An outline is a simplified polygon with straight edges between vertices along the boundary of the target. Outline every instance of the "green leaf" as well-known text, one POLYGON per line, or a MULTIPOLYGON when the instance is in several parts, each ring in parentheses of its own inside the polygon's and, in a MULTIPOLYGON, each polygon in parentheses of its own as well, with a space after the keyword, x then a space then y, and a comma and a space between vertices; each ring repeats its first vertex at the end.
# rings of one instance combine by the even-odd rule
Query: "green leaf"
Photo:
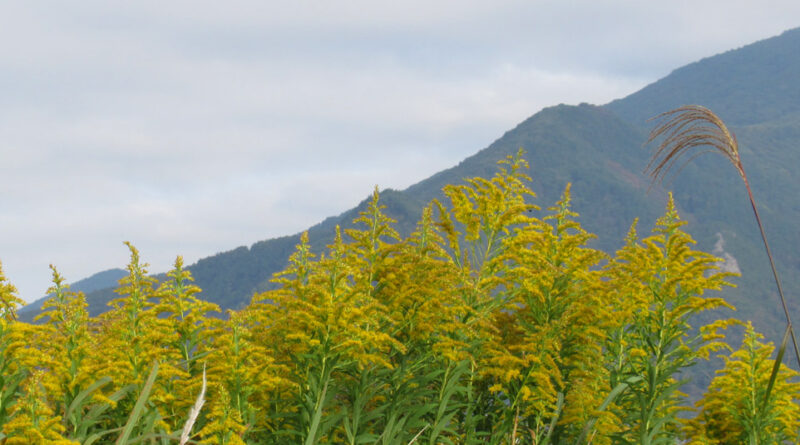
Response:
MULTIPOLYGON (((598 410, 602 412, 606 410, 611 403, 631 385, 644 379, 640 376, 633 376, 620 383, 614 388, 612 390, 600 406, 598 410)), ((596 416, 588 421, 583 430, 581 435, 576 443, 578 445, 583 444, 593 429, 598 417, 596 416)))
POLYGON ((117 445, 127 445, 129 436, 130 436, 144 409, 145 404, 148 399, 156 378, 158 371, 158 362, 154 362, 152 369, 144 386, 128 419, 128 420, 116 442, 117 445))
POLYGON ((78 414, 82 411, 83 403, 91 394, 100 389, 112 381, 110 377, 106 376, 97 380, 84 390, 77 394, 68 408, 65 416, 70 420, 73 425, 77 426, 79 423, 77 420, 78 414))
POLYGON ((762 413, 765 412, 775 383, 781 366, 788 340, 792 327, 788 323, 777 355, 775 360, 768 384, 764 399, 761 408, 762 413))

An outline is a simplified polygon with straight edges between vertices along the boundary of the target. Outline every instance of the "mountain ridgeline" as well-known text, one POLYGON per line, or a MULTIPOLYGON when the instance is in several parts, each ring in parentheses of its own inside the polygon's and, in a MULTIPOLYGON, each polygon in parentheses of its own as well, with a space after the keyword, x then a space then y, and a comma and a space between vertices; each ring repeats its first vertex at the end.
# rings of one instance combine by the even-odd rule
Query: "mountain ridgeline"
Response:
MULTIPOLYGON (((443 199, 442 187, 473 176, 491 177, 497 170, 496 162, 524 148, 538 207, 546 208, 556 202, 568 183, 572 184, 573 207, 586 231, 599 235, 593 246, 611 253, 620 247, 634 218, 647 230, 664 210, 666 190, 673 191, 678 210, 701 249, 728 259, 726 267, 743 272, 736 288, 725 291, 726 298, 739 309, 738 318, 753 320, 757 328, 774 340, 783 329, 774 285, 743 185, 734 168, 721 156, 700 156, 662 184, 650 188, 651 182, 643 173, 651 153, 643 144, 652 125, 647 119, 683 104, 702 104, 719 114, 737 135, 743 159, 771 241, 780 273, 788 279, 784 284, 795 313, 800 287, 793 278, 800 275, 800 255, 796 246, 800 206, 796 201, 800 187, 800 176, 791 171, 800 161, 800 29, 687 65, 634 94, 602 106, 583 104, 576 106, 559 105, 545 109, 521 123, 486 148, 454 166, 401 191, 382 190, 381 201, 400 233, 408 234, 419 219, 423 207, 433 199, 443 199)), ((300 238, 299 234, 262 241, 204 258, 189 267, 204 298, 225 308, 245 307, 254 293, 269 288, 271 275, 283 269, 300 238)), ((336 224, 347 228, 368 203, 367 199, 354 208, 308 229, 312 249, 318 251, 332 241, 336 224)), ((106 311, 106 303, 115 296, 113 288, 86 288, 91 314, 106 311)), ((32 318, 41 304, 39 300, 18 312, 23 320, 32 318)))

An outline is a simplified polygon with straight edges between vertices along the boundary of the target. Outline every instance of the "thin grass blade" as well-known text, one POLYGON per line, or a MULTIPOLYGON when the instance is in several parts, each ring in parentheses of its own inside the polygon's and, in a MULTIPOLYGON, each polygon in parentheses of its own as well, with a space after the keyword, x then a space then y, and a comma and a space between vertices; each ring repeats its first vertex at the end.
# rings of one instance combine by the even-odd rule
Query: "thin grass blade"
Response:
POLYGON ((111 377, 105 376, 91 384, 90 386, 78 394, 67 409, 66 416, 74 422, 75 417, 74 416, 77 410, 82 406, 84 401, 92 394, 99 389, 111 382, 111 377))
POLYGON ((784 335, 775 360, 768 384, 764 399, 761 408, 762 413, 765 411, 767 406, 782 363, 791 330, 791 326, 787 325, 784 335))
POLYGON ((144 405, 148 399, 154 385, 158 370, 158 362, 154 362, 152 369, 144 386, 128 419, 128 420, 116 442, 117 445, 126 445, 130 436, 144 409, 144 405))
MULTIPOLYGON (((606 410, 611 403, 631 385, 644 379, 640 376, 634 376, 620 383, 614 388, 613 388, 597 410, 601 412, 606 410)), ((581 435, 575 445, 580 445, 584 443, 591 432, 592 431, 597 420, 597 415, 588 421, 583 430, 581 435)))
POLYGON ((326 381, 323 387, 320 399, 316 405, 315 410, 310 427, 308 436, 306 437, 305 445, 313 445, 316 441, 316 437, 319 426, 322 419, 324 401, 326 397, 328 388, 328 381, 326 381))
POLYGON ((562 410, 564 405, 564 394, 561 392, 559 392, 557 402, 556 409, 550 422, 547 434, 541 442, 542 445, 546 445, 550 444, 552 439, 552 435, 555 429, 557 423, 561 415, 562 410))

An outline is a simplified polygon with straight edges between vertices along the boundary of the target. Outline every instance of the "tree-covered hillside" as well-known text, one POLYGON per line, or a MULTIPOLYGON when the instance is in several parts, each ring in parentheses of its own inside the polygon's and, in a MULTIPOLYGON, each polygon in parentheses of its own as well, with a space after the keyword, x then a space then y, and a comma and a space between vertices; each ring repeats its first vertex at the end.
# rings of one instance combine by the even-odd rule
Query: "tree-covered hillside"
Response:
POLYGON ((639 124, 660 113, 686 104, 697 103, 718 111, 718 115, 729 125, 735 127, 783 120, 797 112, 800 101, 800 89, 797 85, 800 72, 800 27, 777 36, 695 62, 675 70, 668 76, 627 97, 611 102, 608 107, 625 120, 639 124))
MULTIPOLYGON (((532 189, 546 202, 555 201, 567 182, 572 182, 575 198, 573 206, 585 228, 599 236, 594 246, 610 252, 617 247, 631 221, 638 216, 644 224, 651 224, 659 213, 665 190, 674 191, 676 203, 702 249, 733 257, 744 275, 736 281, 740 287, 725 292, 746 318, 751 318, 773 341, 780 333, 779 314, 772 311, 776 296, 744 191, 735 171, 723 159, 713 156, 699 157, 673 177, 662 187, 657 186, 648 194, 649 180, 642 175, 651 152, 642 146, 651 127, 646 119, 682 104, 697 103, 708 106, 728 122, 738 136, 743 157, 775 251, 780 272, 788 278, 800 275, 796 222, 800 219, 800 205, 793 203, 800 190, 800 178, 793 171, 800 158, 800 29, 690 64, 634 94, 601 107, 589 105, 549 107, 526 120, 487 147, 454 166, 401 191, 383 190, 382 200, 401 233, 409 234, 421 213, 423 204, 441 195, 442 185, 460 183, 465 177, 490 175, 496 160, 523 148, 531 165, 532 189)), ((262 241, 206 258, 189 267, 203 291, 203 297, 226 308, 244 307, 255 292, 267 290, 271 275, 284 267, 300 234, 262 241)), ((367 204, 366 200, 353 209, 326 220, 308 230, 311 250, 318 253, 333 238, 335 225, 346 227, 367 204)), ((110 288, 87 293, 92 314, 107 310, 106 302, 115 296, 110 288)), ((790 295, 800 295, 800 285, 789 278, 785 284, 790 295)), ((37 304, 20 312, 21 317, 31 317, 37 304)))
POLYGON ((239 445, 429 444, 644 445, 685 443, 730 445, 798 443, 800 426, 798 373, 771 358, 773 350, 747 322, 745 338, 730 349, 726 346, 733 307, 713 292, 727 286, 730 278, 713 255, 696 250, 671 196, 656 200, 666 208, 653 225, 632 224, 612 256, 588 245, 595 237, 576 220, 570 184, 555 202, 545 202, 531 190, 526 160, 519 153, 503 159, 492 177, 475 177, 443 188, 444 199, 429 202, 409 236, 400 235, 377 190, 347 230, 336 226, 332 242, 316 255, 305 232, 270 290, 256 294, 249 305, 218 319, 219 307, 197 298, 200 291, 178 257, 162 283, 149 276, 145 258, 128 242, 131 259, 109 311, 90 318, 83 294, 71 291, 56 268, 41 324, 28 324, 16 319, 17 293, 0 270, 0 438, 5 445, 68 445, 161 443, 239 445), (688 372, 718 353, 727 357, 710 385, 702 385, 697 405, 682 395, 695 375, 688 372), (722 310, 726 319, 700 323, 697 315, 722 310))

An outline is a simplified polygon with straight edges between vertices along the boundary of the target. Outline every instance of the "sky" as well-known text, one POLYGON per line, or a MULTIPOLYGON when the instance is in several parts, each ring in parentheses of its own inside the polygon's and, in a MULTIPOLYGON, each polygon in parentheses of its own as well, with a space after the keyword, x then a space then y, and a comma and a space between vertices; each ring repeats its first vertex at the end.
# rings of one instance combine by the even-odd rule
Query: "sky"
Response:
POLYGON ((642 1, 638 0, 418 1, 150 1, 122 2, 103 0, 61 1, 13 0, 0 2, 0 261, 6 276, 28 302, 43 296, 50 283, 50 263, 71 283, 108 268, 124 267, 130 257, 124 241, 133 242, 152 272, 166 272, 179 254, 190 264, 201 258, 272 237, 293 234, 356 205, 376 187, 403 189, 481 150, 523 120, 549 105, 586 103, 603 104, 632 93, 681 66, 800 26, 800 1, 642 1))

